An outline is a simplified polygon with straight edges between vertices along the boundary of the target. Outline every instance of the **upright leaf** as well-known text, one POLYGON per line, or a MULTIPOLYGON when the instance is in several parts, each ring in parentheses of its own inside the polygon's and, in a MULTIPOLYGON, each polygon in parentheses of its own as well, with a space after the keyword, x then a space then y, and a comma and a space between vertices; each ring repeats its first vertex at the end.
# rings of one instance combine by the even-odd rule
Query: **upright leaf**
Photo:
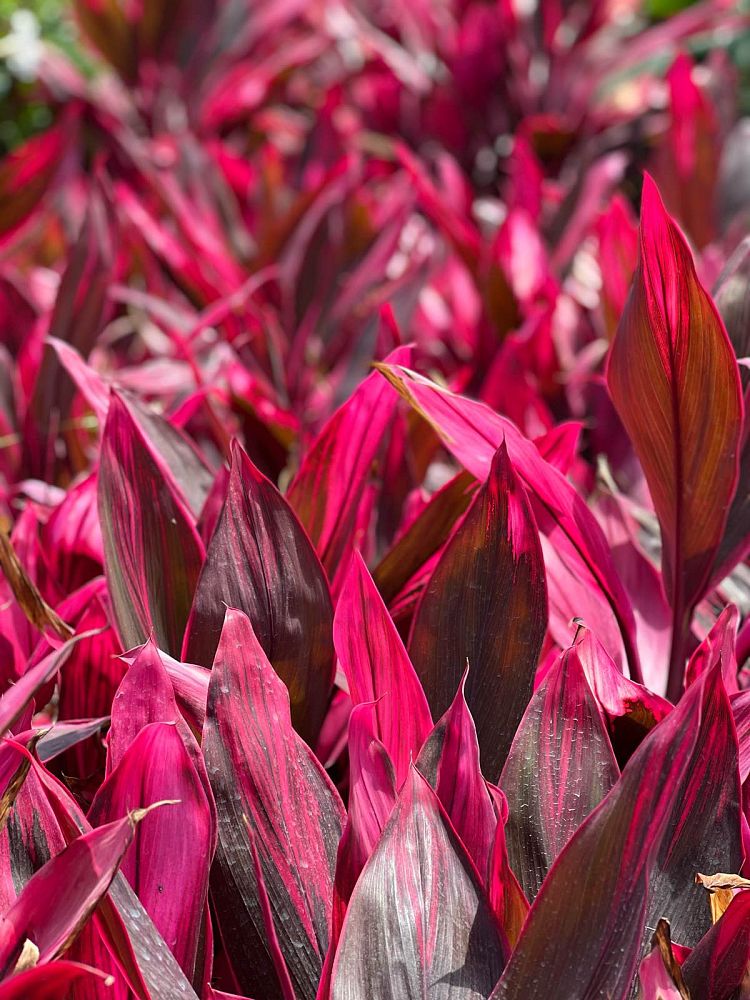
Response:
POLYGON ((394 768, 386 749, 373 733, 374 704, 359 704, 353 709, 349 721, 348 745, 350 782, 346 823, 338 846, 335 876, 331 939, 324 963, 316 1000, 328 1000, 333 963, 348 903, 361 872, 380 838, 397 799, 397 793, 394 768))
POLYGON ((431 788, 413 768, 377 847, 360 876, 351 899, 334 964, 331 993, 332 1000, 465 1000, 484 1000, 503 969, 505 946, 474 868, 431 788))
MULTIPOLYGON (((354 392, 347 401, 330 419, 312 444, 288 490, 287 498, 307 530, 336 593, 348 565, 363 496, 369 483, 373 466, 381 452, 394 415, 396 402, 377 374, 373 372, 354 392)), ((412 354, 410 348, 399 348, 388 357, 393 363, 407 363, 412 354)))
POLYGON ((452 702, 468 660, 470 669, 466 685, 466 700, 476 724, 484 773, 492 781, 498 777, 517 727, 532 692, 533 680, 546 627, 546 595, 543 564, 535 522, 525 493, 514 472, 504 443, 497 451, 486 483, 479 490, 463 522, 450 540, 428 582, 416 612, 409 643, 410 653, 434 716, 442 715, 452 702))
POLYGON ((102 440, 98 487, 98 501, 105 556, 105 568, 117 628, 124 646, 129 647, 141 644, 152 634, 160 647, 175 655, 179 654, 204 552, 192 518, 172 483, 170 475, 153 454, 123 401, 113 393, 102 440))
POLYGON ((635 641, 635 619, 628 598, 615 569, 609 546, 593 514, 571 484, 511 422, 481 403, 450 392, 401 366, 384 364, 377 367, 409 404, 431 424, 445 446, 466 469, 481 480, 486 480, 496 451, 504 441, 513 466, 528 492, 538 530, 546 542, 544 551, 550 607, 550 629, 561 647, 568 643, 570 617, 577 614, 596 629, 610 654, 621 667, 627 663, 632 676, 640 680, 640 669, 635 641))
POLYGON ((232 466, 224 505, 199 579, 185 641, 185 658, 210 667, 221 635, 226 605, 239 608, 247 614, 265 653, 288 688, 295 727, 312 744, 324 719, 333 683, 332 609, 327 582, 315 552, 291 508, 275 487, 253 465, 237 443, 232 444, 232 466))
POLYGON ((575 647, 570 647, 560 658, 535 693, 518 728, 499 782, 508 802, 509 817, 505 830, 509 859, 527 898, 533 901, 547 873, 569 839, 618 780, 619 771, 607 733, 602 712, 589 687, 575 647))
POLYGON ((87 818, 95 826, 101 826, 127 815, 145 803, 168 800, 173 803, 169 808, 157 810, 143 820, 136 831, 134 844, 122 866, 122 871, 188 978, 193 979, 208 888, 208 874, 214 846, 211 809, 200 778, 192 763, 176 726, 164 723, 153 723, 143 728, 96 794, 87 818))
POLYGON ((488 883, 490 862, 498 821, 489 791, 480 769, 480 755, 475 725, 466 703, 464 692, 468 670, 465 672, 455 697, 449 709, 437 723, 417 761, 417 768, 433 787, 455 830, 473 861, 484 883, 488 883))
POLYGON ((405 779, 411 762, 417 755, 432 726, 432 721, 424 692, 399 635, 360 555, 355 552, 336 609, 334 624, 334 642, 339 661, 345 674, 353 703, 374 702, 375 734, 383 743, 394 764, 399 787, 405 779))
POLYGON ((732 347, 712 299, 700 284, 687 242, 665 210, 653 181, 647 175, 644 182, 638 265, 631 294, 612 346, 607 375, 610 393, 643 467, 661 528, 663 579, 673 610, 673 639, 667 695, 674 701, 681 695, 684 663, 684 640, 693 608, 706 589, 737 483, 739 447, 743 416, 740 380, 732 347))
POLYGON ((210 886, 219 928, 235 977, 245 991, 271 1000, 282 996, 264 932, 264 921, 247 832, 252 832, 272 911, 277 938, 299 1000, 314 1000, 329 939, 336 853, 345 815, 339 797, 314 754, 290 726, 288 693, 267 658, 244 613, 229 609, 211 674, 203 746, 218 812, 220 837, 210 886))
POLYGON ((725 1000, 736 995, 736 991, 746 982, 748 966, 750 962, 750 893, 741 890, 734 898, 725 912, 698 943, 686 960, 683 967, 684 977, 693 997, 702 1000, 725 1000))
MULTIPOLYGON (((664 846, 675 841, 698 800, 691 776, 706 752, 705 743, 712 736, 715 705, 727 700, 716 669, 692 686, 676 709, 652 731, 633 756, 615 786, 568 842, 547 876, 532 907, 513 954, 491 1000, 540 1000, 548 996, 551 982, 559 996, 594 997, 604 992, 613 1000, 628 998, 642 952, 651 896, 650 885, 660 874, 658 855, 664 846)), ((699 795, 706 794, 710 787, 703 781, 699 795)))

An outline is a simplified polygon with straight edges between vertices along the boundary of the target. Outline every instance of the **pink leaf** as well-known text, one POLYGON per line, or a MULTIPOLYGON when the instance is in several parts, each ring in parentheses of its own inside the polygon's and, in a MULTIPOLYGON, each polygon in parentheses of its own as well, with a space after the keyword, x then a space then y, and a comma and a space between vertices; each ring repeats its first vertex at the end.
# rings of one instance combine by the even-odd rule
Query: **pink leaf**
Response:
POLYGON ((244 613, 229 609, 227 613, 211 676, 203 746, 219 816, 219 840, 212 879, 212 895, 224 944, 236 978, 243 988, 269 999, 282 997, 265 934, 258 889, 243 815, 253 835, 272 910, 278 941, 299 1000, 314 999, 329 938, 335 858, 344 818, 342 803, 317 759, 291 726, 287 691, 270 664, 244 613))
POLYGON ((394 764, 399 787, 405 779, 411 762, 416 756, 432 726, 432 721, 423 690, 397 631, 359 553, 355 552, 338 601, 334 622, 334 641, 339 660, 346 676, 351 697, 355 705, 365 702, 375 702, 375 735, 382 741, 394 764))

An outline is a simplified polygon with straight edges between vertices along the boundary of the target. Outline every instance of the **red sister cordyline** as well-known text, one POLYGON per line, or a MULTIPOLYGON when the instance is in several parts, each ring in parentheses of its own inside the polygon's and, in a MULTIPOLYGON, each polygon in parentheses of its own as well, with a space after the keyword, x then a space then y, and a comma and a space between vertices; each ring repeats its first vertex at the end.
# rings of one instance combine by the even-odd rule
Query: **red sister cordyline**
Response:
POLYGON ((740 242, 748 213, 732 185, 731 74, 717 51, 697 71, 679 47, 742 30, 742 18, 729 3, 702 3, 627 40, 627 4, 408 3, 403 5, 189 0, 136 4, 75 0, 81 33, 104 63, 86 80, 58 53, 44 52, 36 87, 54 122, 0 165, 0 528, 0 731, 0 1000, 232 1000, 631 1000, 729 1000, 750 995, 750 871, 749 431, 743 402, 750 350, 750 249, 740 242))

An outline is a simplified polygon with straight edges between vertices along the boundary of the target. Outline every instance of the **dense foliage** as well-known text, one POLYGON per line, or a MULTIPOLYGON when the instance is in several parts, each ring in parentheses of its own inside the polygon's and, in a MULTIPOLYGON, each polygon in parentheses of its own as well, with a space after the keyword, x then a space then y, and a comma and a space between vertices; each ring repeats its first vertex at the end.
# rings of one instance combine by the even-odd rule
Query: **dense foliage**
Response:
POLYGON ((745 410, 750 372, 750 138, 737 113, 738 75, 729 54, 747 41, 748 17, 736 3, 708 0, 649 24, 633 0, 412 0, 408 4, 354 0, 74 0, 81 57, 39 42, 32 74, 15 98, 45 112, 0 164, 0 869, 0 999, 535 1000, 580 998, 730 1000, 750 993, 750 430, 745 410))

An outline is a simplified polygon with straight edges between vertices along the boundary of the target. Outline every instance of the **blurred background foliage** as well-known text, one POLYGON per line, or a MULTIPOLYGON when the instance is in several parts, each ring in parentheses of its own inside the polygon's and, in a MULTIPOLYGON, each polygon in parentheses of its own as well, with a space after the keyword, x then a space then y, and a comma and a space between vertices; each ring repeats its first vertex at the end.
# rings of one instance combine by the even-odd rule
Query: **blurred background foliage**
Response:
MULTIPOLYGON (((95 73, 95 63, 79 37, 69 0, 0 0, 0 156, 12 149, 29 136, 46 128, 53 118, 50 108, 40 99, 34 84, 34 70, 40 44, 46 41, 62 49, 84 73, 95 73)), ((750 115, 750 29, 745 35, 732 39, 727 51, 740 76, 738 115, 750 115)), ((644 24, 664 20, 692 5, 697 0, 643 0, 642 17, 644 24)), ((710 46, 719 44, 714 37, 702 44, 700 37, 693 42, 691 54, 701 60, 710 54, 710 46)), ((750 13, 750 0, 738 0, 737 9, 750 13)))

